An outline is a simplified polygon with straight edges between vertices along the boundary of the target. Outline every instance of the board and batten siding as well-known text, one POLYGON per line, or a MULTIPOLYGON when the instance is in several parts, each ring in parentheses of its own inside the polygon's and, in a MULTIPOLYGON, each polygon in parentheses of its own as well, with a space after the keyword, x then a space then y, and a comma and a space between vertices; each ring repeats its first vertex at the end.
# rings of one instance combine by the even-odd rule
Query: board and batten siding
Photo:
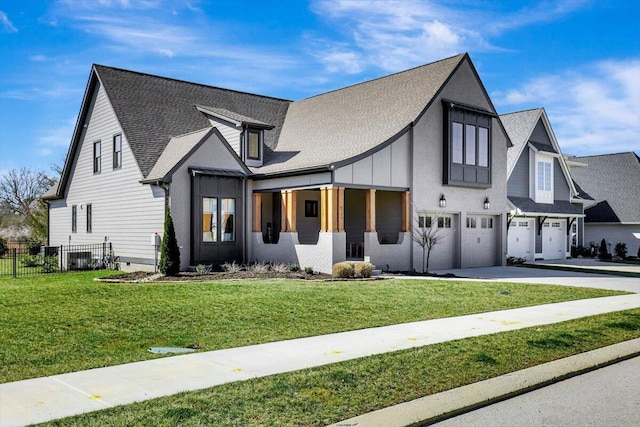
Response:
MULTIPOLYGON (((530 149, 525 147, 518 160, 508 179, 508 187, 507 191, 509 196, 520 197, 529 197, 529 179, 530 181, 529 163, 530 149)), ((513 147, 508 150, 517 149, 513 147)))
POLYGON ((71 172, 65 199, 50 202, 50 242, 52 246, 102 243, 106 240, 112 243, 115 255, 120 256, 122 268, 126 268, 126 262, 153 266, 155 258, 151 237, 156 232, 162 235, 164 219, 164 191, 154 186, 144 185, 139 182, 143 177, 106 94, 101 85, 97 85, 89 106, 87 126, 82 135, 71 166, 71 172), (113 170, 113 137, 118 134, 122 134, 122 167, 113 170), (93 174, 93 143, 101 140, 101 172, 93 174), (92 233, 86 233, 86 208, 87 204, 92 204, 92 233), (72 234, 72 205, 78 205, 77 232, 72 234))
POLYGON ((533 130, 531 135, 530 140, 538 143, 542 143, 551 147, 553 146, 550 138, 543 123, 542 119, 540 119, 533 130))

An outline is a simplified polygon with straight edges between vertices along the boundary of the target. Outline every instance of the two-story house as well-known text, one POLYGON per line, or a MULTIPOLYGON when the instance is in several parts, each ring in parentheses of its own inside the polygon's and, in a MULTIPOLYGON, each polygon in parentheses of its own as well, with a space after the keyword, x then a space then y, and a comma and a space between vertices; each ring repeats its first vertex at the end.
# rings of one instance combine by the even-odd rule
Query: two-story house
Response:
POLYGON ((312 267, 328 273, 334 263, 347 259, 367 259, 380 268, 398 270, 420 269, 422 253, 411 237, 412 227, 431 223, 444 237, 431 256, 431 269, 503 264, 506 255, 507 151, 510 140, 467 53, 415 68, 294 102, 102 66, 93 66, 59 185, 47 194, 50 217, 50 246, 111 241, 125 269, 152 268, 156 256, 151 236, 162 231, 165 208, 170 207, 181 252, 181 267, 224 262, 276 261, 312 267))
POLYGON ((513 144, 508 150, 508 203, 509 217, 507 223, 508 245, 508 255, 532 261, 538 259, 564 259, 571 256, 571 246, 576 246, 580 240, 580 220, 584 218, 583 209, 584 199, 580 197, 552 129, 548 116, 542 107, 530 110, 501 115, 501 119, 513 144))

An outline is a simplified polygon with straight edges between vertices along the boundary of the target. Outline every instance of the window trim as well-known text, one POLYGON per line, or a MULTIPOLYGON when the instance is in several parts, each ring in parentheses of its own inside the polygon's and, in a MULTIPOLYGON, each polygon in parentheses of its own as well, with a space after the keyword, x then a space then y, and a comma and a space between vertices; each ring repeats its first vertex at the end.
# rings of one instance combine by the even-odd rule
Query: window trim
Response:
POLYGON ((77 205, 73 204, 75 205, 72 205, 72 211, 71 228, 71 232, 73 233, 77 233, 77 205))
POLYGON ((101 144, 101 140, 98 140, 93 142, 93 174, 97 174, 101 173, 101 155, 102 149, 101 144))
POLYGON ((245 160, 256 161, 262 161, 263 155, 263 136, 264 132, 262 129, 247 127, 244 133, 245 135, 243 147, 245 160), (250 134, 257 134, 258 138, 258 153, 257 157, 250 156, 250 134))
POLYGON ((91 232, 92 234, 92 222, 93 216, 92 205, 93 204, 90 203, 86 204, 86 233, 90 234, 91 232))
POLYGON ((447 100, 442 100, 443 114, 443 185, 450 185, 481 188, 492 188, 492 140, 493 118, 497 116, 488 110, 447 100), (485 134, 481 129, 486 129, 486 142, 480 137, 485 134), (455 134, 460 138, 460 144, 456 144, 455 134), (466 145, 473 140, 473 149, 466 145), (468 155, 473 155, 473 159, 466 160, 468 155), (473 135, 468 131, 473 130, 473 135), (484 162, 487 166, 481 166, 484 162))
POLYGON ((118 134, 113 135, 112 142, 113 153, 112 164, 114 170, 122 168, 122 134, 118 133, 118 134), (120 144, 119 150, 116 150, 116 142, 117 138, 119 141, 119 146, 120 144))

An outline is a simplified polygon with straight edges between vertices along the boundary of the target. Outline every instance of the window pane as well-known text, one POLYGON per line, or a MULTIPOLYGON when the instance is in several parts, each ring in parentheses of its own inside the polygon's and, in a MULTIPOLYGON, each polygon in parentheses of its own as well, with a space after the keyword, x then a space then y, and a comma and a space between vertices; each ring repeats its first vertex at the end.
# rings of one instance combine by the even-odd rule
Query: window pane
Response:
POLYGON ((551 164, 549 163, 544 163, 545 167, 545 174, 544 187, 545 191, 551 191, 551 164))
POLYGON ((92 205, 87 203, 86 208, 86 232, 91 234, 92 230, 92 205))
POLYGON ((423 216, 419 216, 418 219, 418 227, 420 228, 424 228, 424 218, 423 216))
POLYGON ((113 139, 113 168, 115 169, 120 167, 121 165, 121 135, 115 135, 113 139))
POLYGON ((538 172, 537 185, 537 189, 541 191, 544 190, 544 163, 542 162, 538 162, 538 172))
POLYGON ((446 228, 451 228, 451 217, 445 217, 444 226, 446 228))
POLYGON ((438 228, 444 228, 444 217, 438 217, 438 228))
POLYGON ((204 197, 203 200, 203 213, 202 220, 203 242, 217 242, 217 198, 208 198, 204 197))
POLYGON ((72 205, 72 232, 75 233, 77 232, 77 205, 72 205))
POLYGON ((252 131, 248 133, 248 158, 255 159, 259 159, 259 133, 252 131))
POLYGON ((468 125, 468 123, 465 127, 465 164, 470 165, 476 165, 476 136, 475 132, 476 128, 474 125, 468 125))
POLYGON ((101 168, 101 145, 100 141, 94 143, 94 151, 93 172, 95 173, 100 172, 101 168))
POLYGON ((223 230, 222 241, 225 242, 235 241, 235 199, 223 198, 221 201, 221 214, 223 230))
POLYGON ((452 163, 463 164, 463 128, 461 123, 453 122, 452 125, 452 163))
POLYGON ((489 145, 488 138, 488 129, 480 127, 478 129, 478 165, 482 167, 487 167, 489 160, 488 149, 489 145))

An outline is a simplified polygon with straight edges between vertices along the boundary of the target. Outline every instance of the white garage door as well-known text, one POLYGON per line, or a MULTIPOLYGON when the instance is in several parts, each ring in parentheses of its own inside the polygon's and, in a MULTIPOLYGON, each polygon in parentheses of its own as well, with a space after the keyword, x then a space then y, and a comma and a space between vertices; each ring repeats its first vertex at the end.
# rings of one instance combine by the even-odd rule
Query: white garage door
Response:
POLYGON ((518 258, 522 258, 530 261, 534 261, 533 246, 534 239, 533 219, 519 219, 517 218, 512 220, 508 230, 508 255, 518 258))
POLYGON ((565 221, 558 219, 551 220, 548 220, 544 222, 542 230, 542 251, 544 260, 559 259, 563 259, 566 257, 565 246, 566 233, 565 226, 565 221))
POLYGON ((496 265, 496 262, 498 249, 496 243, 497 239, 496 235, 499 226, 497 218, 490 216, 484 216, 474 215, 472 216, 467 216, 464 230, 462 251, 462 267, 469 267, 489 266, 496 265))

